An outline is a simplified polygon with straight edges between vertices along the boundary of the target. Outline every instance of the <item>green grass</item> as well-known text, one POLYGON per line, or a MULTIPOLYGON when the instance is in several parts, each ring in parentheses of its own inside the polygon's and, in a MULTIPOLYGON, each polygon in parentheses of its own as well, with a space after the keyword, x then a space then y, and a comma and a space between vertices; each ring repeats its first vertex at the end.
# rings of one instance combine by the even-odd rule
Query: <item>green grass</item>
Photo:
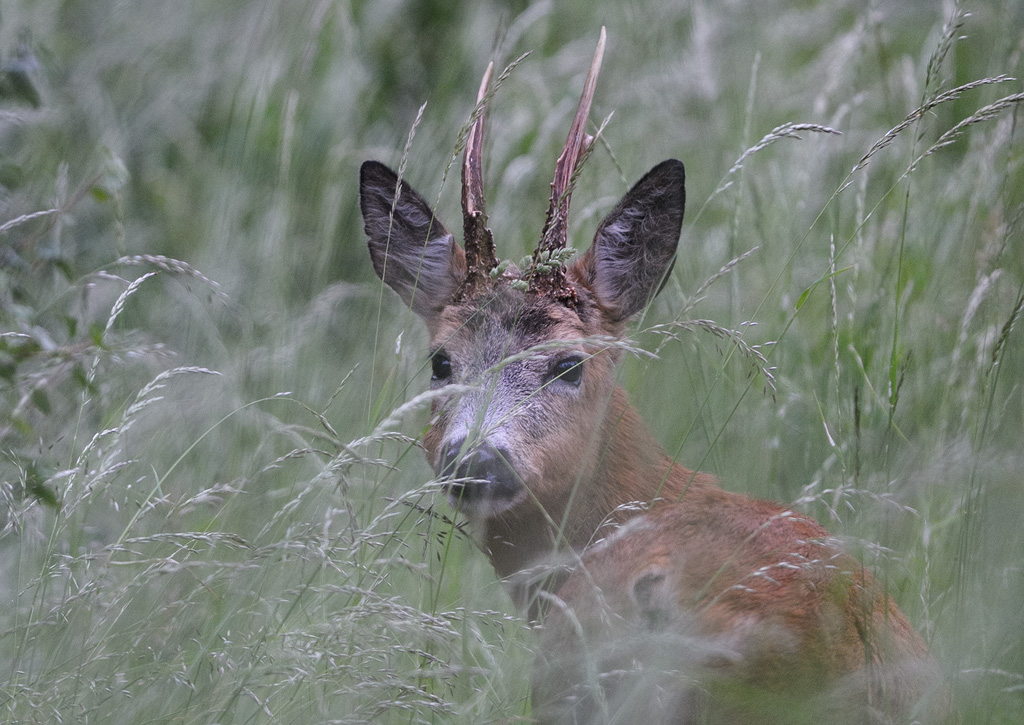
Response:
POLYGON ((519 260, 538 240, 551 176, 601 23, 610 39, 591 119, 615 113, 578 183, 570 238, 579 249, 630 183, 667 156, 687 163, 689 207, 675 275, 632 336, 660 360, 628 359, 620 379, 662 443, 685 464, 718 473, 727 488, 796 504, 842 536, 887 585, 949 673, 965 723, 1016 723, 1024 719, 1024 492, 1024 345, 1019 318, 1024 287, 1024 157, 1019 79, 952 89, 1002 75, 1024 78, 1024 4, 1010 0, 949 8, 927 3, 745 3, 440 2, 143 3, 17 0, 2 4, 0 134, 0 717, 19 722, 489 722, 527 717, 532 638, 479 553, 457 526, 415 442, 427 424, 425 335, 419 322, 372 274, 356 205, 357 168, 367 157, 406 167, 407 178, 458 228, 458 168, 447 168, 495 43, 499 65, 532 51, 494 96, 484 160, 489 212, 501 256, 519 260), (38 109, 11 89, 11 64, 23 27, 31 31, 38 109), (755 358, 693 320, 711 320, 763 353, 776 381, 768 395, 755 358), (758 141, 790 121, 841 130, 779 139, 737 162, 758 141), (757 250, 696 295, 722 266, 756 246, 757 250), (681 321, 674 340, 650 328, 681 321))

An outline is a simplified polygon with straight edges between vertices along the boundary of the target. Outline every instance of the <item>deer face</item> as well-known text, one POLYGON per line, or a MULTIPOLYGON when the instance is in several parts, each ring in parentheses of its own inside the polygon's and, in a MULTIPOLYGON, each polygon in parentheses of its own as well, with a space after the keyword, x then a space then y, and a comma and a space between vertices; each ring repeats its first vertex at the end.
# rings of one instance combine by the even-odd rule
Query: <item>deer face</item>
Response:
POLYGON ((471 516, 492 516, 535 497, 551 512, 558 493, 550 484, 580 474, 581 452, 572 450, 593 440, 593 430, 611 386, 613 354, 583 340, 603 331, 593 301, 574 310, 500 283, 463 304, 445 307, 431 343, 432 386, 442 388, 456 382, 473 386, 475 390, 453 397, 435 408, 435 421, 425 443, 436 472, 467 481, 450 485, 452 501, 471 516))
POLYGON ((644 307, 672 265, 682 220, 684 201, 684 171, 681 163, 670 159, 649 172, 602 222, 586 255, 564 269, 555 294, 535 290, 525 283, 513 284, 520 271, 472 282, 464 251, 434 216, 424 199, 378 162, 365 162, 361 172, 361 206, 375 270, 424 320, 430 333, 431 387, 459 391, 435 406, 433 424, 424 441, 431 464, 437 473, 453 480, 448 489, 454 504, 472 518, 488 518, 533 500, 549 512, 562 511, 575 483, 589 479, 600 464, 607 406, 613 390, 614 369, 619 355, 610 342, 620 337, 627 319, 644 307))

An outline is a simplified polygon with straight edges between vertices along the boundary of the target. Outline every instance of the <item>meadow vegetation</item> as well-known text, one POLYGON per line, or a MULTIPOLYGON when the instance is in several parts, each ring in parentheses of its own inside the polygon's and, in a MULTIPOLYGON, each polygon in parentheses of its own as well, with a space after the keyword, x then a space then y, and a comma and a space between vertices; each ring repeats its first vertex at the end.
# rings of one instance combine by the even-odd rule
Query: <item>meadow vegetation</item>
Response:
POLYGON ((965 3, 639 0, 629 3, 426 0, 123 2, 119 0, 8 0, 0 10, 0 719, 16 722, 507 722, 526 717, 533 636, 449 507, 416 443, 427 424, 429 367, 421 323, 373 274, 357 208, 357 168, 370 157, 399 168, 448 221, 459 219, 457 143, 488 59, 502 66, 530 51, 494 95, 484 158, 490 220, 502 258, 521 259, 539 239, 551 176, 601 24, 610 36, 591 121, 612 116, 576 187, 570 244, 585 249, 598 222, 633 181, 661 159, 679 157, 687 167, 688 208, 676 271, 632 332, 632 343, 658 356, 627 359, 620 380, 665 447, 687 466, 714 472, 728 489, 785 502, 815 516, 862 558, 929 642, 952 684, 965 723, 1017 723, 1024 720, 1024 284, 1024 4, 1017 0, 965 3))

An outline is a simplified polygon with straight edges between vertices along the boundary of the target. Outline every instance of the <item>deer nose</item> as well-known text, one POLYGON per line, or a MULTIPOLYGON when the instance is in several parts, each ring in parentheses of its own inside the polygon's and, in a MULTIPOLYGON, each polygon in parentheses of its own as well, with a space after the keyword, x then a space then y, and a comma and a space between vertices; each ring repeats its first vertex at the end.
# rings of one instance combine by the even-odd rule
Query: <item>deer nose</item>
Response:
POLYGON ((511 456, 507 450, 485 443, 463 454, 464 442, 450 444, 445 450, 442 459, 441 476, 453 479, 466 479, 449 482, 446 489, 454 502, 459 502, 464 506, 472 506, 485 501, 497 503, 515 498, 523 485, 510 462, 511 456))

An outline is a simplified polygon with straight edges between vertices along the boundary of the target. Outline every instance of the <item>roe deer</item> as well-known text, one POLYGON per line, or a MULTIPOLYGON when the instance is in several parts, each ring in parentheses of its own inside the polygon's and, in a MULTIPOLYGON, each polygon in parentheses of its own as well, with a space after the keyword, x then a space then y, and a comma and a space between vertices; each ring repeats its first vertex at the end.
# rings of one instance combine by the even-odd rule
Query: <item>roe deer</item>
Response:
POLYGON ((429 331, 433 389, 461 383, 437 405, 423 443, 431 463, 515 601, 540 623, 541 639, 533 682, 533 716, 542 722, 887 722, 922 717, 929 688, 941 690, 924 642, 878 584, 817 522, 777 505, 726 492, 709 475, 689 471, 667 457, 614 381, 625 325, 659 290, 674 261, 684 210, 684 166, 677 160, 662 161, 638 182, 600 224, 590 249, 572 264, 563 264, 573 177, 594 140, 584 132, 606 36, 603 31, 566 144, 557 162, 546 221, 532 263, 524 270, 498 264, 484 211, 481 152, 488 67, 467 141, 462 166, 464 247, 459 246, 422 197, 384 165, 368 160, 361 167, 360 202, 372 262, 378 275, 424 320, 429 331))

